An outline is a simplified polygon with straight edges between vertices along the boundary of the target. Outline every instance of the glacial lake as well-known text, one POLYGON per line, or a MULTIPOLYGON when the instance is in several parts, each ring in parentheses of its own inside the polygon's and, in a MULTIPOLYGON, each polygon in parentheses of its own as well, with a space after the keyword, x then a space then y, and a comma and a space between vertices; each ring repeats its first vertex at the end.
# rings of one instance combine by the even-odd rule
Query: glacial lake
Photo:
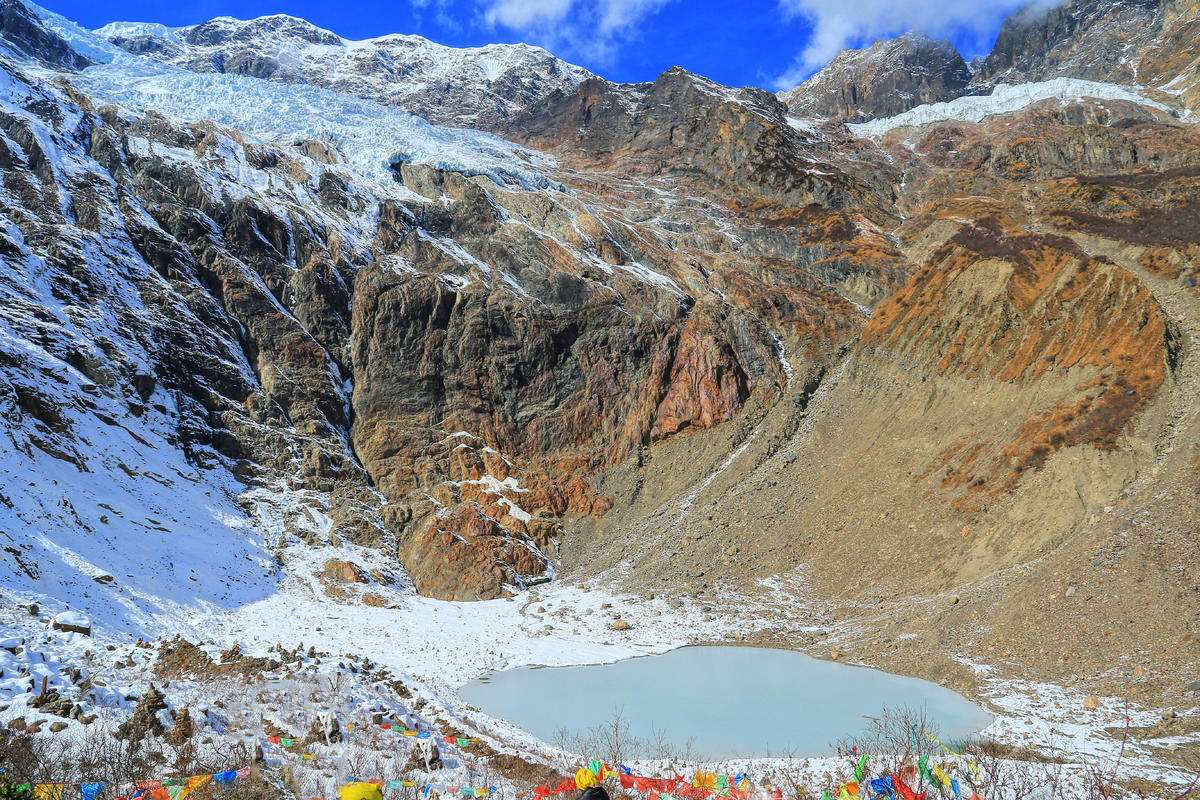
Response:
MULTIPOLYGON (((693 754, 705 760, 788 755, 813 756, 833 754, 840 740, 867 732, 871 719, 887 709, 922 709, 946 742, 978 733, 992 721, 991 715, 959 694, 931 682, 815 658, 789 650, 728 646, 696 646, 609 664, 559 668, 527 667, 495 673, 461 688, 462 698, 487 714, 509 721, 546 742, 557 743, 564 729, 569 737, 586 736, 621 713, 631 735, 645 742, 666 740, 677 747, 691 740, 693 754)), ((631 753, 632 757, 650 757, 655 753, 631 753)))

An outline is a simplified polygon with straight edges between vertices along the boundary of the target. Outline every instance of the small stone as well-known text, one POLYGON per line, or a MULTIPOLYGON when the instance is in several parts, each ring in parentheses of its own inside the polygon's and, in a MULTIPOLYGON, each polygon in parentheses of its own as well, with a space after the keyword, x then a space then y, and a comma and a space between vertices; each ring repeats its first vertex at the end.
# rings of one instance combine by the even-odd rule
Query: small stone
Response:
POLYGON ((51 733, 58 733, 63 731, 67 729, 68 727, 67 723, 59 721, 56 721, 51 724, 49 729, 51 733))
POLYGON ((623 619, 617 619, 610 623, 608 627, 612 630, 617 631, 627 631, 632 628, 631 624, 623 619))
POLYGON ((1065 592, 1065 597, 1069 598, 1075 596, 1077 591, 1077 587, 1073 585, 1069 585, 1065 592))
POLYGON ((843 653, 841 649, 837 647, 832 647, 829 654, 831 660, 839 660, 843 657, 843 653))
POLYGON ((1089 695, 1084 699, 1083 704, 1084 709, 1089 710, 1098 710, 1100 706, 1100 702, 1098 697, 1094 695, 1089 695))

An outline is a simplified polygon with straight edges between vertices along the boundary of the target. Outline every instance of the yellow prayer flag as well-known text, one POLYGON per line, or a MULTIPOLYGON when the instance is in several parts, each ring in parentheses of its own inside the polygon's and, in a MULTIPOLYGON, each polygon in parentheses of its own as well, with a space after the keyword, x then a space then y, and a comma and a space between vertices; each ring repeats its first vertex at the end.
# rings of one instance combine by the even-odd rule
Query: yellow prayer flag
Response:
POLYGON ((575 781, 577 789, 584 790, 597 785, 598 783, 596 775, 589 768, 580 768, 575 775, 575 781))
POLYGON ((362 782, 355 782, 339 788, 339 800, 382 800, 382 789, 377 784, 362 782))
POLYGON ((205 774, 189 777, 187 780, 186 785, 189 791, 194 791, 210 782, 212 778, 212 774, 205 774))

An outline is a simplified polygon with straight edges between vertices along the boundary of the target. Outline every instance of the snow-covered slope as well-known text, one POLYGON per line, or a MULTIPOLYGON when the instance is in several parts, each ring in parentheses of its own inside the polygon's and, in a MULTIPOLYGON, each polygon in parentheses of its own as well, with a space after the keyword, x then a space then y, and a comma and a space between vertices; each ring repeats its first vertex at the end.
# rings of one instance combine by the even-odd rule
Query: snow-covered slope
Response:
POLYGON ((219 17, 198 25, 174 28, 145 23, 114 22, 95 31, 102 37, 130 51, 192 71, 240 74, 286 83, 320 86, 400 108, 438 122, 491 129, 556 94, 569 92, 592 74, 561 60, 541 48, 523 44, 454 48, 440 45, 419 36, 395 34, 359 41, 348 40, 296 17, 275 15, 248 20, 219 17))
POLYGON ((1128 101, 1169 113, 1174 113, 1171 108, 1147 97, 1139 88, 1068 78, 1057 78, 1049 81, 1016 85, 999 84, 990 95, 961 97, 951 101, 919 106, 894 116, 848 126, 857 135, 865 137, 879 137, 896 128, 920 126, 948 120, 978 122, 988 117, 1014 112, 1040 101, 1056 99, 1064 103, 1085 98, 1128 101))
MULTIPOLYGON (((228 607, 264 597, 273 585, 274 566, 258 534, 235 502, 238 486, 227 469, 198 466, 223 461, 209 447, 181 448, 179 431, 196 412, 194 402, 176 388, 152 377, 168 346, 164 330, 175 322, 203 328, 185 304, 156 303, 167 285, 140 256, 132 237, 114 219, 97 218, 98 231, 75 223, 86 214, 79 192, 87 185, 96 196, 114 200, 116 188, 74 138, 85 118, 56 93, 31 87, 0 67, 0 116, 8 133, 0 144, 12 166, 0 194, 0 280, 0 413, 6 420, 0 442, 0 545, 3 549, 4 588, 45 598, 71 598, 111 629, 137 630, 153 616, 185 607, 228 607), (41 219, 22 211, 32 192, 44 201, 41 219), (26 168, 43 177, 43 184, 21 180, 26 168), (49 122, 27 108, 57 109, 49 122), (51 258, 43 245, 46 235, 58 240, 51 258)), ((219 369, 251 383, 254 371, 236 344, 214 338, 204 342, 219 369)), ((138 205, 125 206, 138 225, 152 224, 138 205)))

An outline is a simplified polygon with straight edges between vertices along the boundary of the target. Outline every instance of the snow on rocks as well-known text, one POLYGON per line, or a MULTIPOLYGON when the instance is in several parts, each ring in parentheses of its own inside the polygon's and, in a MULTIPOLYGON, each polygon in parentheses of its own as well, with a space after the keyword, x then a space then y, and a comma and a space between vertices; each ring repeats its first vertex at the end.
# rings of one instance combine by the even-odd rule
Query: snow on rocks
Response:
POLYGON ((1057 78, 1047 81, 1015 85, 998 84, 990 95, 964 96, 951 101, 918 106, 899 115, 847 126, 857 135, 866 138, 879 138, 890 131, 900 128, 921 126, 948 120, 979 122, 988 117, 1014 112, 1040 101, 1056 99, 1065 104, 1085 98, 1128 101, 1169 113, 1175 113, 1168 106, 1148 98, 1139 88, 1070 78, 1057 78))
MULTIPOLYGON (((983 681, 983 696, 995 715, 994 720, 980 735, 1017 746, 1028 747, 1068 762, 1111 765, 1122 764, 1124 769, 1165 781, 1186 784, 1192 779, 1184 770, 1164 768, 1155 750, 1179 745, 1164 739, 1140 740, 1120 733, 1132 727, 1151 727, 1160 720, 1160 715, 1131 701, 1113 697, 1097 697, 1058 685, 998 677, 995 668, 960 658, 959 662, 973 670, 983 681)), ((1200 733, 1182 737, 1191 745, 1200 743, 1200 733)))

